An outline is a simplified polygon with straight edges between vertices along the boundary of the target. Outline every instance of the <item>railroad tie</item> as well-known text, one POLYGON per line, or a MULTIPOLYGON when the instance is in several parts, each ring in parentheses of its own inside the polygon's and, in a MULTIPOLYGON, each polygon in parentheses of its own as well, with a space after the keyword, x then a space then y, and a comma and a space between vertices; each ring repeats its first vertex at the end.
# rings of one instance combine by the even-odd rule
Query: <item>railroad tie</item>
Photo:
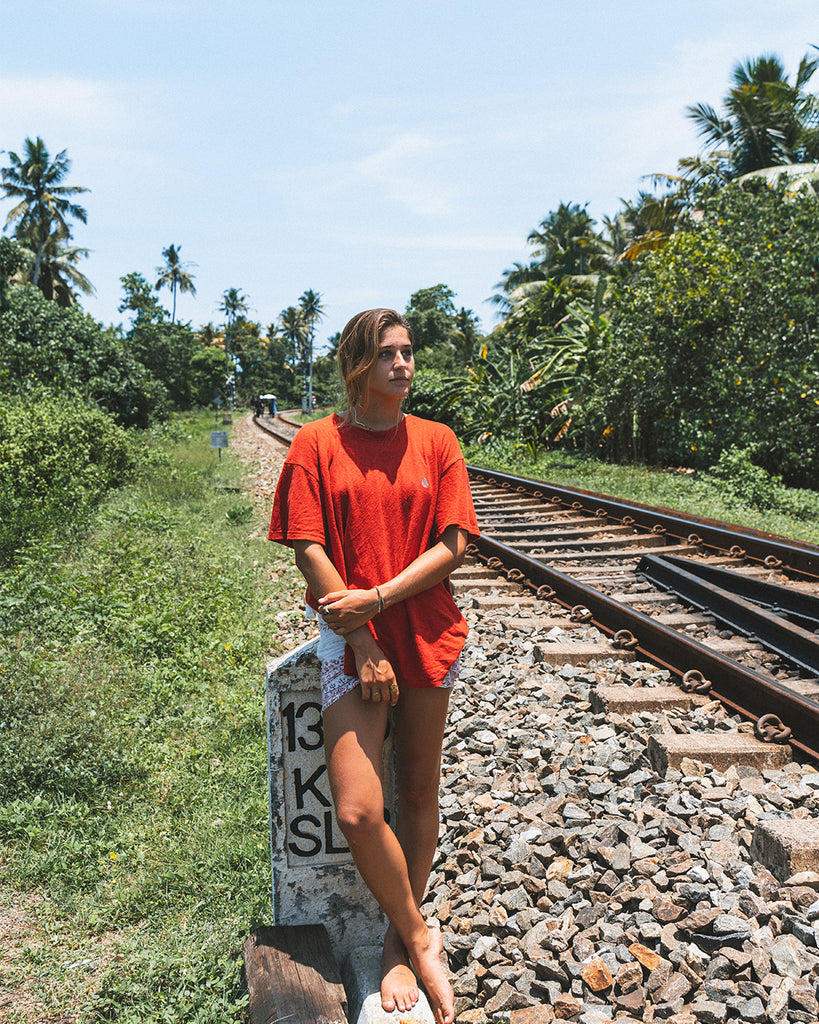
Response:
POLYGON ((285 1021, 289 1024, 348 1024, 346 994, 326 929, 320 925, 262 927, 253 932, 244 943, 243 952, 249 995, 249 1024, 269 1024, 273 1021, 285 1021))
POLYGON ((737 765, 746 765, 760 770, 780 768, 792 761, 794 753, 788 744, 765 743, 746 733, 684 734, 649 736, 648 754, 655 771, 664 776, 669 768, 679 769, 684 759, 711 765, 717 772, 724 772, 737 765))

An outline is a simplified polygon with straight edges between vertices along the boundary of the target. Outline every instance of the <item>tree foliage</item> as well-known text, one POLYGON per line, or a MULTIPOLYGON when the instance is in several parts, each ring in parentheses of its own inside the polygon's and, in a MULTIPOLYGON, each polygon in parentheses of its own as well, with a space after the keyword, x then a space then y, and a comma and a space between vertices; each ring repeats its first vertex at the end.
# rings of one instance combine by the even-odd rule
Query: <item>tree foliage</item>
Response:
POLYGON ((0 394, 25 396, 42 403, 45 394, 67 394, 111 412, 121 424, 146 427, 153 417, 164 414, 167 406, 167 391, 129 351, 116 330, 103 328, 93 318, 76 308, 64 309, 46 299, 37 288, 27 285, 10 289, 8 307, 0 316, 0 394))
POLYGON ((125 337, 125 346, 129 354, 141 363, 165 390, 170 404, 177 409, 189 407, 193 399, 191 375, 191 361, 197 349, 196 337, 189 325, 168 321, 166 310, 159 304, 148 281, 139 273, 131 273, 120 279, 125 295, 119 307, 121 312, 131 311, 136 315, 125 337))
POLYGON ((472 311, 462 307, 456 311, 455 302, 455 292, 443 283, 413 292, 404 314, 411 327, 416 355, 416 364, 419 369, 432 370, 438 373, 452 373, 469 364, 477 350, 480 337, 480 326, 478 318, 472 311))
POLYGON ((32 402, 29 395, 13 397, 0 405, 0 446, 4 454, 0 466, 0 563, 5 562, 35 537, 55 536, 64 541, 75 536, 88 514, 112 487, 120 486, 133 477, 137 464, 136 447, 123 429, 115 424, 112 418, 69 397, 51 395, 47 401, 32 402))
MULTIPOLYGON (((516 264, 505 272, 492 299, 504 314, 503 332, 515 345, 537 343, 552 334, 567 316, 570 305, 579 298, 593 299, 600 277, 608 272, 612 265, 612 245, 594 230, 595 222, 583 206, 561 203, 556 210, 550 212, 526 239, 533 248, 531 261, 526 265, 516 264)), ((623 231, 626 222, 621 218, 623 231)))
POLYGON ((708 203, 702 224, 674 235, 663 250, 640 257, 638 276, 618 292, 612 312, 611 328, 595 380, 594 400, 604 445, 612 454, 656 462, 709 467, 722 451, 733 445, 750 451, 757 464, 799 486, 815 481, 819 466, 819 373, 817 283, 819 244, 819 204, 813 195, 793 195, 785 188, 750 182, 730 186, 708 203))
POLYGON ((190 262, 182 261, 180 257, 181 246, 176 246, 172 244, 161 251, 165 263, 156 269, 158 277, 154 287, 158 291, 164 287, 170 288, 172 295, 172 310, 171 323, 175 322, 177 292, 196 295, 196 289, 193 283, 193 275, 188 271, 194 264, 190 262))
MULTIPOLYGON (((79 293, 90 295, 95 294, 94 286, 79 268, 80 261, 88 256, 89 250, 85 248, 74 246, 63 240, 59 234, 51 233, 40 250, 40 264, 37 285, 46 298, 65 308, 79 305, 79 293)), ((23 251, 28 258, 27 266, 18 277, 23 280, 33 279, 32 269, 37 255, 28 246, 24 246, 23 251)))
POLYGON ((6 226, 15 225, 15 235, 33 254, 30 281, 39 288, 42 262, 47 244, 52 240, 52 247, 71 238, 70 218, 86 223, 87 215, 85 209, 74 201, 74 197, 89 190, 81 186, 71 186, 63 183, 70 170, 71 164, 64 149, 52 159, 43 140, 38 136, 34 141, 26 137, 21 157, 15 152, 8 152, 9 166, 0 170, 3 191, 6 197, 18 201, 6 217, 6 226))
POLYGON ((8 308, 8 297, 10 280, 26 266, 26 254, 22 247, 15 241, 7 237, 0 237, 0 314, 8 308))
POLYGON ((443 283, 427 288, 421 289, 412 294, 404 314, 411 327, 415 350, 442 348, 449 346, 455 319, 454 292, 443 283))
POLYGON ((764 55, 758 58, 738 63, 733 70, 731 87, 723 100, 723 110, 720 114, 709 103, 699 103, 688 108, 688 114, 707 144, 706 157, 698 164, 691 160, 688 165, 692 171, 709 174, 718 180, 725 181, 767 167, 819 160, 819 127, 817 123, 817 99, 805 89, 819 65, 817 58, 802 57, 793 82, 789 81, 782 63, 775 55, 764 55))

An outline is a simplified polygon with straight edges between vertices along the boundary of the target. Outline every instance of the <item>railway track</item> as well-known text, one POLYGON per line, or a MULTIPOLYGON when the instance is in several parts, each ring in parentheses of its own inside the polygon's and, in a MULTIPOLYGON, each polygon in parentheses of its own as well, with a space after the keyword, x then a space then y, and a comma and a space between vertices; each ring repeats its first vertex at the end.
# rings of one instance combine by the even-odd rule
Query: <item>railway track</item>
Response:
MULTIPOLYGON (((469 555, 495 571, 494 586, 503 577, 598 629, 618 650, 629 650, 669 671, 686 688, 711 693, 733 711, 756 723, 758 739, 777 742, 791 741, 803 755, 819 761, 819 547, 668 510, 629 503, 587 491, 552 486, 470 466, 472 490, 482 536, 469 555)), ((299 425, 281 415, 256 419, 257 426, 288 445, 299 425)))
MULTIPOLYGON (((816 672, 788 657, 793 627, 813 637, 812 604, 818 593, 817 548, 758 533, 469 467, 482 535, 451 583, 473 633, 463 656, 462 688, 453 703, 442 763, 442 832, 423 912, 441 922, 455 989, 457 1024, 565 1019, 587 1022, 815 1022, 819 1017, 819 774, 813 764, 819 739, 816 672), (731 620, 742 602, 757 609, 774 603, 786 632, 766 646, 758 620, 731 620), (685 591, 675 559, 680 559, 707 593, 685 591), (718 590, 726 603, 715 612, 707 606, 718 590)), ((282 438, 296 426, 286 422, 275 428, 282 438)))
POLYGON ((711 682, 714 695, 735 711, 756 722, 760 739, 790 739, 807 757, 819 758, 819 549, 806 544, 658 509, 621 502, 606 496, 545 485, 471 468, 474 498, 483 536, 476 545, 478 555, 487 563, 596 625, 616 643, 670 670, 675 677, 704 691, 711 682))

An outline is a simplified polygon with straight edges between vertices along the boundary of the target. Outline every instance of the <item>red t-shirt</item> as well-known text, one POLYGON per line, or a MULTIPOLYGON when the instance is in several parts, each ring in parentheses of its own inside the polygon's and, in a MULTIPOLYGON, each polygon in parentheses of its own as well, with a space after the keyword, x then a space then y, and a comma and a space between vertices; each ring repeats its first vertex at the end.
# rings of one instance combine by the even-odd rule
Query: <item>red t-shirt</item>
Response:
MULTIPOLYGON (((376 432, 345 424, 339 416, 331 416, 301 427, 292 444, 276 488, 269 539, 291 546, 296 539, 320 542, 348 589, 369 589, 395 577, 424 551, 433 546, 447 527, 455 525, 474 537, 479 533, 464 460, 454 433, 444 425, 409 415, 391 431, 376 432)), ((384 611, 369 622, 375 636, 393 666, 400 684, 411 686, 439 686, 463 647, 469 628, 451 596, 447 579, 384 611)), ((356 675, 351 649, 347 647, 345 664, 350 675, 356 675)), ((308 588, 307 603, 315 609, 319 606, 308 588)))

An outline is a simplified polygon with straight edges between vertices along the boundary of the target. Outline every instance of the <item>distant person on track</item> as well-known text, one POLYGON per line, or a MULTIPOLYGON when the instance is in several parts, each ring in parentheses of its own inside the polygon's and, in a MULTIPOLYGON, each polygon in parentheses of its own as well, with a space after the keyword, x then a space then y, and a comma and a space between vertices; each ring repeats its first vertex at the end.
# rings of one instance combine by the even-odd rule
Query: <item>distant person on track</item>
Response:
POLYGON ((274 398, 269 400, 268 405, 268 409, 270 417, 273 418, 277 413, 277 406, 276 399, 274 398))
POLYGON ((437 1023, 452 1024, 455 998, 441 959, 443 941, 438 927, 428 927, 420 912, 438 840, 441 753, 450 692, 458 676, 459 656, 469 630, 451 595, 447 577, 463 560, 468 539, 479 534, 464 461, 455 435, 446 427, 402 412, 414 375, 414 359, 409 324, 394 310, 376 309, 357 314, 343 330, 337 358, 348 398, 346 415, 332 415, 303 426, 294 439, 277 486, 269 537, 294 548, 297 565, 307 581, 308 615, 318 615, 325 755, 337 817, 360 873, 391 922, 383 943, 381 997, 384 1010, 410 1011, 419 998, 415 971, 426 990, 437 1023), (395 718, 398 815, 396 834, 384 821, 381 770, 383 744, 390 707, 395 718))

